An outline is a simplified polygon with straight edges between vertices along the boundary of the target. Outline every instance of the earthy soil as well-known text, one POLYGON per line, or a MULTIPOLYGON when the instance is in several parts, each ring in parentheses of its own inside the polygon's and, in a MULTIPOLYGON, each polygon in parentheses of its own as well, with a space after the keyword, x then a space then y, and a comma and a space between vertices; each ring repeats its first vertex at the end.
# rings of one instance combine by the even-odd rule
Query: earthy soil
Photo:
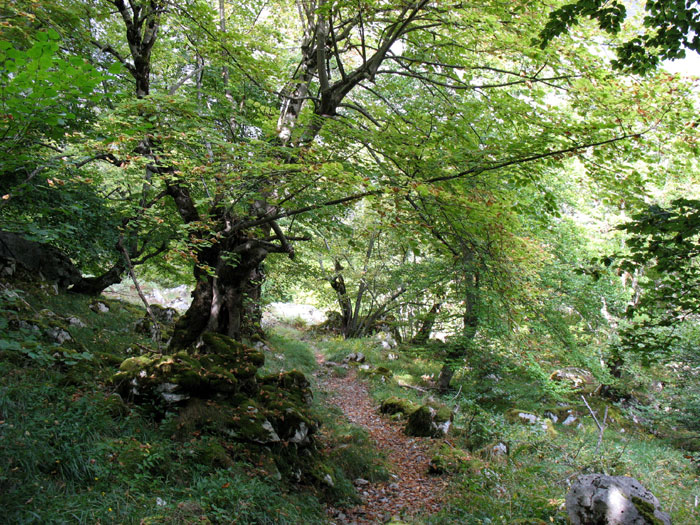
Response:
MULTIPOLYGON (((384 452, 390 463, 391 480, 384 482, 355 484, 364 503, 355 507, 342 509, 329 508, 329 519, 337 525, 386 523, 392 519, 408 521, 415 515, 437 512, 441 507, 447 483, 446 478, 428 474, 430 451, 436 444, 435 440, 405 436, 403 432, 404 423, 391 420, 379 414, 378 406, 371 398, 364 383, 352 371, 344 378, 336 377, 332 374, 323 374, 320 380, 321 388, 330 394, 329 401, 341 409, 350 422, 366 429, 379 450, 384 452)), ((317 359, 322 363, 323 357, 318 355, 317 359)))

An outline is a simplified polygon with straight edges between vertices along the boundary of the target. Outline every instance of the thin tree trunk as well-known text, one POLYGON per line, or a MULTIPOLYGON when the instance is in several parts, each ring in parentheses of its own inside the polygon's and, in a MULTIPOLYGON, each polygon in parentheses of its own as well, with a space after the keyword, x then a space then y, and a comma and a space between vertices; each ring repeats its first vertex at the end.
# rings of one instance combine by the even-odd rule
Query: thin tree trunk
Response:
POLYGON ((441 307, 442 303, 435 303, 431 308, 424 318, 420 328, 411 341, 414 344, 424 344, 428 340, 431 333, 437 317, 437 315, 441 307))
POLYGON ((465 304, 463 336, 464 344, 448 353, 437 382, 438 389, 443 392, 449 390, 451 381, 454 375, 457 361, 462 359, 472 350, 473 342, 477 332, 479 323, 478 311, 479 287, 479 276, 478 271, 474 271, 469 277, 465 293, 465 304))

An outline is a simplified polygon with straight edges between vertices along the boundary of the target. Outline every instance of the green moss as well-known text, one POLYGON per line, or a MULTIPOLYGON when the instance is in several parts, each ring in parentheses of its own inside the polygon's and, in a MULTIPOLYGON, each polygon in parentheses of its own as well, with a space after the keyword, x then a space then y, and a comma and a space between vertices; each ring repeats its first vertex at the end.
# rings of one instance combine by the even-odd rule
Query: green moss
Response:
POLYGON ((462 450, 448 445, 442 445, 432 456, 429 466, 429 473, 434 474, 454 473, 460 471, 463 465, 467 463, 470 459, 468 454, 462 450))
MULTIPOLYGON (((259 367, 263 367, 265 359, 262 351, 249 347, 222 334, 208 332, 203 335, 202 340, 205 345, 198 351, 202 354, 206 354, 215 364, 232 364, 234 369, 236 364, 243 366, 248 365, 247 369, 252 371, 253 376, 259 367)), ((241 373, 250 373, 242 370, 241 373)))
POLYGON ((296 404, 299 408, 309 404, 312 398, 312 394, 309 383, 303 373, 293 370, 292 371, 278 374, 269 375, 259 379, 261 385, 259 395, 260 399, 269 405, 279 400, 288 400, 296 404))
POLYGON ((119 368, 120 372, 124 372, 128 374, 132 374, 137 373, 141 370, 147 367, 156 360, 155 359, 147 356, 135 356, 137 357, 128 358, 122 362, 119 368))
POLYGON ((245 441, 262 444, 271 444, 281 442, 281 439, 268 417, 268 412, 262 407, 252 400, 248 400, 232 410, 230 418, 226 425, 226 433, 235 439, 245 441))
POLYGON ((409 415, 407 423, 404 430, 407 435, 422 437, 440 437, 444 435, 446 429, 444 424, 452 420, 452 413, 446 406, 433 402, 429 402, 419 408, 409 415))
POLYGON ((316 461, 309 470, 310 477, 318 484, 332 488, 335 487, 335 474, 332 468, 321 461, 316 461))
POLYGON ((382 413, 390 415, 399 414, 403 416, 408 416, 414 412, 419 406, 407 399, 394 396, 392 396, 382 401, 380 409, 382 413))
POLYGON ((433 402, 429 402, 425 405, 436 411, 436 413, 434 417, 434 421, 439 424, 444 422, 451 421, 453 416, 452 412, 449 407, 445 405, 433 402))
POLYGON ((433 433, 432 424, 432 416, 428 406, 422 406, 417 409, 409 416, 407 424, 404 431, 407 435, 421 437, 431 437, 433 433))
POLYGON ((110 395, 105 397, 103 401, 103 404, 106 411, 108 413, 114 418, 123 417, 129 413, 129 409, 119 394, 114 393, 110 395))
POLYGON ((528 416, 532 416, 534 419, 539 417, 534 413, 516 408, 512 408, 505 412, 505 419, 510 423, 522 423, 526 421, 521 415, 522 414, 528 416))
POLYGON ((653 504, 643 499, 636 496, 632 496, 631 500, 640 515, 647 521, 649 525, 663 525, 663 522, 655 516, 655 508, 653 504))

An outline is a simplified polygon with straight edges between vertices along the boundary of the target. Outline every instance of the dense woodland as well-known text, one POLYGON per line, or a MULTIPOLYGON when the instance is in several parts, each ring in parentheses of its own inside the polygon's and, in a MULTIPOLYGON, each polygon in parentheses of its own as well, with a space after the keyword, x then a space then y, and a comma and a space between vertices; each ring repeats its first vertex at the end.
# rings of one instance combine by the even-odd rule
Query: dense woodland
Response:
POLYGON ((700 243, 698 83, 691 75, 668 74, 666 64, 700 50, 700 10, 693 2, 542 1, 372 0, 18 0, 0 5, 0 458, 0 500, 12 523, 567 523, 564 497, 577 474, 597 472, 637 478, 655 493, 676 524, 700 522, 698 467, 700 459, 700 243), (451 426, 446 436, 427 433, 433 475, 445 477, 435 508, 376 511, 347 510, 368 501, 358 480, 404 489, 376 438, 330 401, 345 381, 365 385, 375 403, 398 402, 392 425, 427 406, 451 426), (308 303, 327 313, 326 321, 312 328, 302 319, 262 321, 270 303, 308 303), (192 292, 181 315, 157 305, 153 292, 183 285, 192 292), (53 279, 39 261, 66 272, 53 279))

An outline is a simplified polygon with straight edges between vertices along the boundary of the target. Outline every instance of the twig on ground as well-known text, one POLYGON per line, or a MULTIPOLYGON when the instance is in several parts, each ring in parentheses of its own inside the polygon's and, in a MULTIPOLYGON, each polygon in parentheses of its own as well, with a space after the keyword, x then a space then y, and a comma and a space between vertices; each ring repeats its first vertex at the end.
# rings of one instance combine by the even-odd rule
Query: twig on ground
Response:
POLYGON ((599 435, 597 444, 595 454, 598 454, 600 447, 602 443, 603 437, 604 432, 607 427, 607 422, 608 408, 606 405, 603 421, 601 425, 595 414, 588 403, 584 395, 580 395, 584 402, 595 422, 599 430, 599 435))

